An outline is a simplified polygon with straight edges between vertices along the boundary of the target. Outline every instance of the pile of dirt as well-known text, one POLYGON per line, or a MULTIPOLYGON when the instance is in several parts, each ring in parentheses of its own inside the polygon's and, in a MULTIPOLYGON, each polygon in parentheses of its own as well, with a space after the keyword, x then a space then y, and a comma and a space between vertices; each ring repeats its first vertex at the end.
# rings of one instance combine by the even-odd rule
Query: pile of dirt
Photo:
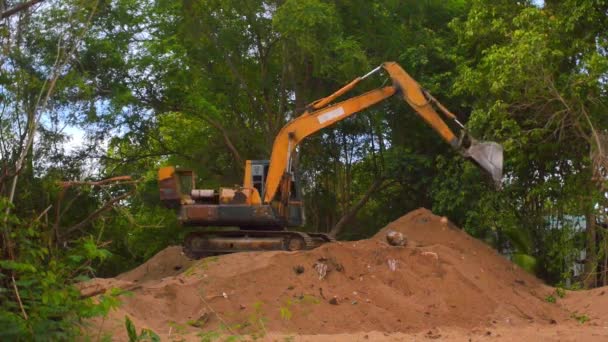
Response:
POLYGON ((130 271, 129 271, 117 276, 116 279, 133 282, 143 282, 163 279, 164 278, 178 275, 197 262, 186 257, 182 252, 182 246, 170 246, 158 253, 143 264, 130 271))
POLYGON ((147 327, 164 336, 195 336, 200 332, 219 331, 228 334, 296 334, 300 335, 339 334, 374 331, 389 334, 421 334, 427 337, 441 336, 437 329, 459 329, 484 331, 497 327, 531 325, 549 326, 573 320, 565 306, 548 303, 544 298, 553 290, 485 245, 426 209, 418 209, 391 223, 371 239, 354 242, 340 242, 324 245, 314 250, 301 252, 239 253, 193 261, 184 257, 179 247, 170 247, 139 267, 112 280, 95 279, 83 288, 106 288, 114 286, 131 289, 133 296, 123 298, 123 306, 103 322, 102 330, 124 334, 124 316, 128 315, 137 327, 147 327), (405 247, 390 246, 386 241, 386 233, 391 230, 404 233, 409 240, 405 247))

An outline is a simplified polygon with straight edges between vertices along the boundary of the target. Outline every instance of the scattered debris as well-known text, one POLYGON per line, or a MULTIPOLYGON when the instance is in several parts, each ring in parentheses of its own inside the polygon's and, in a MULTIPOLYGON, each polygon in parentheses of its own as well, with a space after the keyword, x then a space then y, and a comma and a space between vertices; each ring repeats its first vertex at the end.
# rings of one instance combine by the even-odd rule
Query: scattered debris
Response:
POLYGON ((395 259, 388 259, 387 262, 389 269, 394 272, 397 268, 397 263, 399 262, 395 259))
POLYGON ((207 323, 208 323, 211 318, 213 314, 209 312, 205 312, 195 320, 188 321, 187 324, 194 327, 199 328, 203 327, 207 323))
POLYGON ((344 268, 342 264, 338 262, 333 258, 322 257, 317 260, 313 267, 319 276, 320 280, 324 279, 327 275, 329 273, 334 270, 338 272, 343 272, 344 268))
POLYGON ((327 264, 320 262, 318 262, 314 264, 314 268, 316 271, 319 277, 319 280, 321 280, 325 278, 327 274, 328 270, 328 268, 327 264))
POLYGON ((424 251, 426 252, 422 252, 421 255, 426 256, 431 256, 437 260, 439 259, 438 254, 434 252, 428 251, 424 251))

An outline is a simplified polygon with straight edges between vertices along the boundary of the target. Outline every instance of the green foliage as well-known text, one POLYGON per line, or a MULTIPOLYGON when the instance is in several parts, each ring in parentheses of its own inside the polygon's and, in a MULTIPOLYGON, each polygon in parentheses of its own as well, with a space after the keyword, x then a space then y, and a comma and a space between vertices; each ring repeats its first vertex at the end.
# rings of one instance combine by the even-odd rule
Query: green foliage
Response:
POLYGON ((556 288, 555 288, 554 292, 546 296, 545 300, 550 303, 555 303, 557 302, 557 298, 564 298, 566 295, 566 291, 562 288, 558 287, 556 288))
MULTIPOLYGON (((36 221, 23 221, 12 215, 3 218, 10 224, 2 226, 2 236, 9 236, 13 242, 15 258, 0 261, 0 333, 0 337, 7 340, 22 339, 30 340, 45 339, 69 339, 81 334, 84 319, 97 316, 105 316, 110 310, 118 305, 117 297, 120 293, 112 292, 99 298, 97 304, 90 299, 82 299, 79 291, 74 285, 76 281, 86 279, 91 270, 90 266, 91 262, 105 259, 110 255, 108 251, 98 248, 91 238, 84 238, 74 242, 70 250, 49 249, 44 243, 44 238, 36 221)), ((0 212, 4 213, 8 204, 3 200, 0 204, 0 212)))
POLYGON ((513 255, 512 261, 527 271, 534 274, 537 269, 537 260, 533 256, 525 254, 518 253, 513 255))
POLYGON ((198 333, 197 336, 201 338, 201 342, 212 342, 217 340, 222 336, 220 332, 216 331, 203 331, 205 332, 198 333))
POLYGON ((463 99, 472 108, 467 126, 477 136, 500 141, 505 148, 505 178, 502 193, 492 193, 490 189, 472 184, 473 178, 467 177, 466 166, 453 166, 433 185, 434 211, 447 214, 474 235, 484 239, 502 251, 515 254, 514 260, 550 282, 556 283, 566 279, 572 280, 571 269, 581 249, 585 248, 583 233, 586 227, 577 223, 583 217, 597 213, 605 206, 600 187, 591 177, 592 165, 588 156, 594 145, 592 138, 600 127, 606 127, 605 102, 600 99, 606 90, 606 83, 601 81, 607 71, 602 63, 591 62, 600 59, 606 60, 605 50, 597 49, 597 39, 604 40, 605 31, 599 21, 593 24, 587 19, 596 17, 607 5, 601 4, 596 9, 582 3, 570 2, 558 5, 548 1, 542 9, 527 2, 493 1, 473 0, 467 17, 453 20, 450 25, 458 37, 459 58, 458 75, 452 88, 454 95, 463 99), (466 178, 459 180, 447 174, 461 171, 466 178))
POLYGON ((585 314, 580 314, 577 312, 573 312, 570 317, 576 320, 581 324, 583 324, 590 320, 590 318, 585 314))
POLYGON ((288 44, 290 50, 295 50, 301 52, 292 56, 303 62, 307 58, 312 59, 315 67, 316 75, 327 76, 339 75, 339 80, 343 81, 348 79, 369 65, 366 55, 361 45, 356 39, 344 37, 341 19, 334 4, 324 2, 317 0, 288 0, 278 8, 276 13, 273 17, 273 26, 288 44))
POLYGON ((293 314, 291 310, 290 309, 293 303, 291 303, 293 302, 289 299, 285 301, 285 305, 280 307, 279 309, 280 313, 280 317, 284 320, 289 321, 292 317, 293 314))
POLYGON ((248 316, 248 320, 247 325, 251 327, 252 331, 248 334, 255 340, 259 338, 263 338, 267 333, 266 329, 265 324, 268 319, 264 316, 263 307, 263 302, 257 301, 253 306, 253 311, 248 316))
POLYGON ((149 329, 145 328, 141 329, 140 333, 138 334, 135 326, 132 322, 128 316, 125 316, 125 326, 129 340, 129 342, 140 342, 147 341, 156 342, 160 342, 160 337, 153 331, 149 329))

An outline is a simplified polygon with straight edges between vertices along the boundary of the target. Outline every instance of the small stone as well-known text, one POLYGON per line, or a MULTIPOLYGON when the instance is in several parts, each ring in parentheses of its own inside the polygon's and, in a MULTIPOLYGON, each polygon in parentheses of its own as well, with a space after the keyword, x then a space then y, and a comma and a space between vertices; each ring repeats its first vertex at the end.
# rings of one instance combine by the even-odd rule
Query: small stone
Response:
POLYGON ((300 265, 297 265, 293 267, 294 272, 299 275, 303 273, 304 273, 305 269, 304 266, 300 265))
POLYGON ((445 216, 444 216, 440 219, 440 223, 444 225, 447 225, 448 223, 449 222, 447 217, 445 216))
POLYGON ((426 256, 430 256, 436 259, 437 261, 438 259, 439 258, 437 253, 428 251, 424 251, 426 252, 422 252, 421 255, 426 256))
POLYGON ((338 301, 337 297, 333 296, 335 297, 332 297, 329 301, 329 303, 333 305, 337 305, 339 304, 338 301))
POLYGON ((405 246, 407 243, 407 239, 404 234, 401 233, 396 231, 391 230, 386 234, 386 239, 389 244, 393 246, 405 246))

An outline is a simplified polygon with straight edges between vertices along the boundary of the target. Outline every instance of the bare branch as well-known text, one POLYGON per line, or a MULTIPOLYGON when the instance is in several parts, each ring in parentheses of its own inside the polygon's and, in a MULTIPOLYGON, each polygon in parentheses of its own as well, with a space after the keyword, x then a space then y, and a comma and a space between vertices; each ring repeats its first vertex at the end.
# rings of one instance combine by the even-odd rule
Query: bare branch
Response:
POLYGON ((82 221, 74 225, 66 230, 61 236, 66 236, 75 231, 83 228, 93 220, 95 219, 105 212, 111 209, 115 203, 120 201, 129 197, 135 193, 135 188, 127 193, 113 198, 107 202, 100 208, 95 211, 82 221))
POLYGON ((28 316, 24 308, 18 288, 15 280, 14 275, 11 275, 12 284, 20 309, 25 320, 28 320, 28 316))
POLYGON ((17 13, 25 10, 40 2, 45 1, 43 0, 31 0, 17 5, 5 11, 0 14, 0 19, 4 19, 17 13))
POLYGON ((347 211, 329 233, 330 236, 334 237, 338 235, 343 229, 350 220, 355 217, 357 213, 367 202, 376 191, 381 188, 385 180, 386 179, 381 177, 376 179, 368 189, 361 199, 347 211))

